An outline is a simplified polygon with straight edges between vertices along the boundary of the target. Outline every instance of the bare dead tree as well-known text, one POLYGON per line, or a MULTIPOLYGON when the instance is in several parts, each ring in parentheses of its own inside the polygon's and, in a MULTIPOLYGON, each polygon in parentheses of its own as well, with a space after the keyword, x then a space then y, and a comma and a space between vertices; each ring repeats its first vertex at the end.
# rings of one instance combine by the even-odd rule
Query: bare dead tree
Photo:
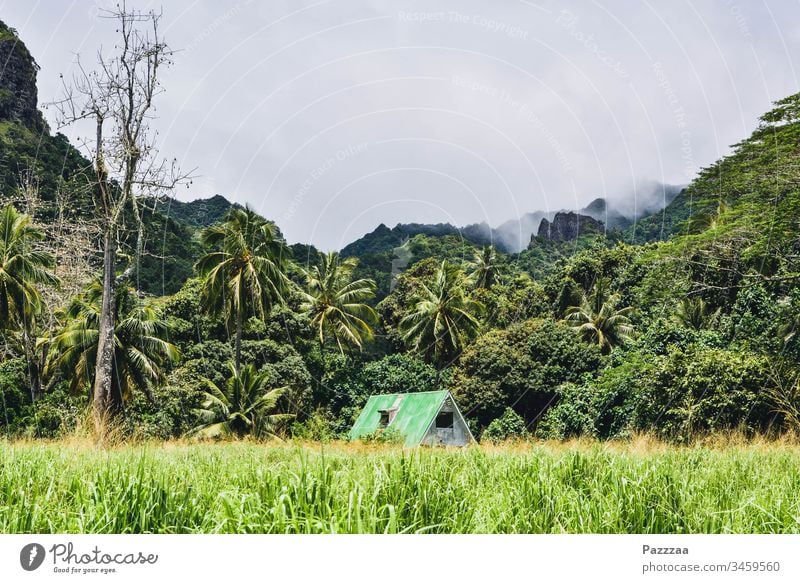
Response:
POLYGON ((24 169, 20 171, 18 179, 19 187, 24 203, 25 212, 35 219, 41 202, 38 177, 32 163, 24 169))
POLYGON ((54 103, 61 126, 83 122, 93 123, 93 137, 81 143, 93 165, 95 216, 99 227, 103 253, 102 297, 96 365, 92 399, 96 429, 101 440, 105 433, 108 420, 122 409, 122 396, 112 383, 117 289, 136 269, 143 245, 143 228, 139 197, 168 192, 189 177, 180 171, 175 160, 167 161, 159 157, 151 124, 154 114, 154 100, 163 90, 158 79, 162 68, 170 65, 173 53, 159 33, 160 12, 128 9, 124 1, 102 15, 117 24, 118 41, 110 55, 98 51, 96 67, 90 70, 77 58, 77 74, 70 83, 64 81, 64 98, 54 103), (136 233, 135 256, 120 275, 117 260, 126 213, 132 217, 136 233))
POLYGON ((97 256, 101 250, 96 248, 100 232, 98 222, 95 218, 78 220, 71 206, 74 201, 74 193, 60 186, 55 192, 55 219, 45 227, 49 229, 50 238, 54 241, 52 252, 55 258, 56 274, 61 282, 58 294, 53 298, 49 305, 62 306, 72 297, 79 293, 90 281, 93 268, 93 257, 97 256))

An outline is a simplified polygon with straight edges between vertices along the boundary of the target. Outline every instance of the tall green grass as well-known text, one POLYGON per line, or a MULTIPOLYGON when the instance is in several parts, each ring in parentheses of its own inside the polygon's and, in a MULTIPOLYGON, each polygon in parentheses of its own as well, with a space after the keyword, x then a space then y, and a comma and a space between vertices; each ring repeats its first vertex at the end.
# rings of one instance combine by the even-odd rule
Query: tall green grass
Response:
POLYGON ((573 448, 528 447, 450 451, 234 444, 218 445, 127 446, 103 451, 61 444, 0 444, 0 532, 167 533, 372 533, 423 532, 450 533, 800 533, 800 457, 796 448, 658 449, 651 451, 611 450, 596 446, 573 448))

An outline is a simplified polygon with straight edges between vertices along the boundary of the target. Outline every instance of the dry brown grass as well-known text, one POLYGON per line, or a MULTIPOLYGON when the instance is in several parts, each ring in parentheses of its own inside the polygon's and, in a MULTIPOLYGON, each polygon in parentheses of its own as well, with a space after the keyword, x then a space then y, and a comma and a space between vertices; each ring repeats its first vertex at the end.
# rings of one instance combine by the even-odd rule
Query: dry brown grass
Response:
MULTIPOLYGON (((728 431, 697 437, 691 444, 679 445, 665 441, 649 433, 638 433, 629 438, 603 441, 588 437, 573 438, 566 440, 515 439, 499 443, 487 443, 475 444, 467 448, 435 448, 452 452, 473 450, 477 449, 488 454, 524 454, 539 450, 551 453, 585 451, 602 451, 613 453, 647 456, 678 450, 700 449, 714 451, 795 451, 800 455, 800 435, 793 433, 785 433, 779 436, 749 435, 739 431, 728 431)), ((90 426, 85 426, 59 439, 38 439, 34 438, 0 439, 5 443, 17 445, 48 444, 79 451, 102 450, 112 451, 141 448, 156 450, 167 450, 204 448, 209 450, 239 445, 245 447, 255 446, 277 450, 299 450, 369 456, 406 449, 396 444, 340 440, 321 441, 301 440, 273 440, 263 441, 247 438, 236 441, 209 441, 199 442, 187 439, 161 440, 124 437, 120 430, 110 430, 102 442, 95 437, 90 426)))

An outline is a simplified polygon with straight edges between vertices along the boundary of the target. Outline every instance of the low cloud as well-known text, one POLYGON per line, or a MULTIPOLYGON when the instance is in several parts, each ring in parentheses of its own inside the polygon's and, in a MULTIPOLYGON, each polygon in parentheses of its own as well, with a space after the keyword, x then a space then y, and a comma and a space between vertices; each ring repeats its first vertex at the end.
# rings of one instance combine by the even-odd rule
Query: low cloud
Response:
MULTIPOLYGON (((290 241, 312 242, 325 249, 339 248, 383 222, 449 222, 460 225, 484 221, 493 226, 536 210, 580 208, 598 196, 627 205, 635 199, 637 212, 662 195, 646 183, 684 184, 750 132, 770 102, 798 90, 796 71, 800 42, 792 3, 633 3, 428 1, 287 2, 243 2, 227 5, 206 1, 164 5, 164 32, 172 47, 183 50, 163 79, 167 92, 159 104, 157 125, 165 157, 177 157, 185 167, 197 167, 202 177, 181 199, 220 194, 242 203, 246 202, 278 222, 290 241), (362 149, 339 160, 337 153, 357 146, 362 149)), ((79 0, 57 11, 43 4, 12 0, 4 3, 3 19, 18 30, 39 64, 40 100, 56 98, 59 75, 73 72, 75 51, 90 61, 100 45, 113 46, 112 24, 97 17, 102 3, 79 0)))

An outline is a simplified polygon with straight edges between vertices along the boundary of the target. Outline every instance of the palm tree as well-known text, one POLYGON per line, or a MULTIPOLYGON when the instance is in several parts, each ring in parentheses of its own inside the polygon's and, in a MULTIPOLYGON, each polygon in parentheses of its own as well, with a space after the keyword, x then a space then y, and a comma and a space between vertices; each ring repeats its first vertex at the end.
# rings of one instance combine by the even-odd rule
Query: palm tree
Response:
POLYGON ((33 224, 30 216, 19 212, 11 205, 7 205, 0 213, 0 326, 4 332, 20 332, 23 350, 27 360, 31 394, 33 400, 39 392, 41 383, 39 367, 34 356, 35 344, 33 332, 36 321, 43 311, 44 303, 38 285, 58 285, 58 279, 50 270, 54 265, 54 258, 48 253, 33 247, 45 237, 44 232, 33 224))
POLYGON ((436 271, 432 285, 428 286, 424 282, 420 283, 420 294, 411 311, 399 321, 403 339, 414 351, 435 362, 440 367, 454 360, 461 351, 464 345, 477 331, 480 325, 479 316, 483 310, 483 304, 469 297, 464 288, 464 275, 458 267, 444 260, 436 271))
POLYGON ((288 387, 283 387, 267 390, 269 375, 265 372, 258 372, 251 363, 237 370, 234 364, 229 364, 230 375, 224 385, 220 386, 206 379, 207 390, 204 394, 205 399, 199 412, 202 423, 191 431, 190 435, 208 438, 232 435, 240 438, 249 433, 275 436, 275 426, 294 415, 275 413, 277 403, 288 387))
POLYGON ((633 307, 616 308, 620 296, 613 294, 609 295, 607 291, 608 285, 607 280, 599 280, 591 294, 583 294, 580 305, 567 307, 564 319, 576 329, 584 341, 597 344, 604 354, 608 354, 611 349, 624 343, 632 334, 634 329, 630 321, 629 317, 633 311, 633 307))
POLYGON ((702 298, 698 297, 692 298, 687 297, 682 300, 676 312, 674 317, 676 321, 685 327, 697 330, 701 330, 707 326, 709 320, 712 316, 708 303, 702 298))
POLYGON ((473 260, 469 265, 471 281, 476 288, 488 288, 499 282, 501 278, 501 272, 500 257, 494 246, 489 245, 475 251, 473 260))
POLYGON ((321 347, 327 338, 333 338, 340 352, 344 354, 345 345, 350 344, 360 349, 365 341, 373 337, 372 325, 378 320, 375 310, 364 302, 374 297, 376 288, 375 281, 368 279, 353 280, 353 274, 358 264, 358 260, 354 258, 341 259, 337 252, 322 255, 320 264, 304 272, 308 291, 304 294, 305 300, 301 307, 310 317, 321 347))
POLYGON ((212 250, 197 262, 196 267, 203 279, 202 301, 210 313, 223 315, 229 328, 235 327, 235 346, 234 367, 239 371, 241 359, 241 343, 244 318, 253 314, 264 321, 275 303, 283 303, 288 284, 286 272, 289 250, 274 224, 268 222, 249 208, 232 207, 222 224, 211 226, 202 233, 202 242, 212 250))
MULTIPOLYGON (((115 347, 112 370, 112 410, 118 410, 135 387, 149 393, 150 385, 161 378, 163 365, 178 358, 180 353, 177 347, 165 340, 168 330, 159 312, 150 305, 141 302, 132 288, 125 286, 117 289, 114 340, 115 347)), ((66 310, 67 323, 61 332, 52 339, 47 369, 51 375, 58 368, 70 381, 70 388, 75 392, 93 386, 99 338, 99 325, 103 290, 101 282, 95 282, 83 293, 72 300, 66 310)))

